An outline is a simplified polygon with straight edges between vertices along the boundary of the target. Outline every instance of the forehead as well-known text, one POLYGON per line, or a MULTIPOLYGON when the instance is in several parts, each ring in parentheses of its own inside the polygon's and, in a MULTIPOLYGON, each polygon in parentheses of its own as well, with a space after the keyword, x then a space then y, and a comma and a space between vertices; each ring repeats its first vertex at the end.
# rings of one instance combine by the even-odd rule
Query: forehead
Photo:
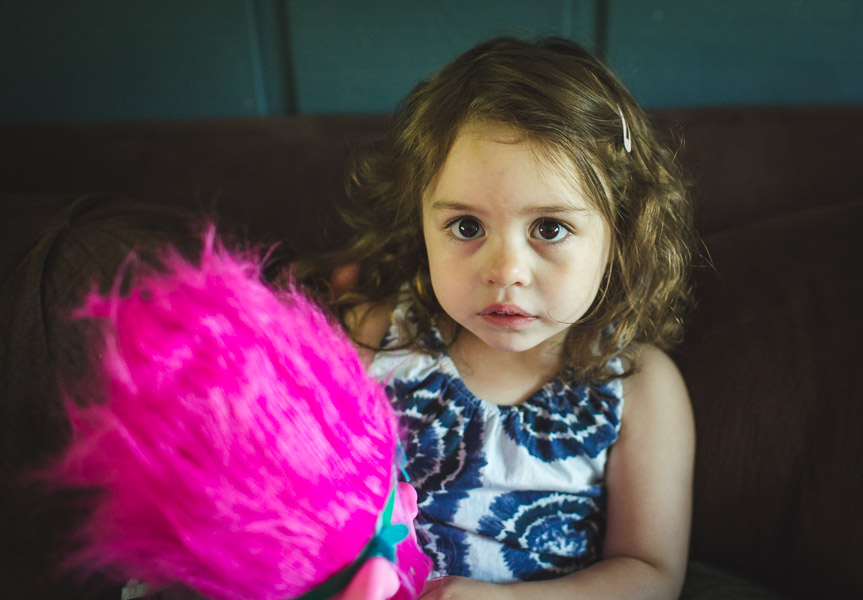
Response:
POLYGON ((463 196, 476 201, 485 195, 520 191, 523 196, 544 204, 574 210, 596 210, 595 202, 587 194, 573 159, 560 150, 531 138, 526 132, 511 126, 485 122, 468 122, 459 131, 442 166, 430 181, 423 194, 423 204, 439 199, 452 200, 463 196))

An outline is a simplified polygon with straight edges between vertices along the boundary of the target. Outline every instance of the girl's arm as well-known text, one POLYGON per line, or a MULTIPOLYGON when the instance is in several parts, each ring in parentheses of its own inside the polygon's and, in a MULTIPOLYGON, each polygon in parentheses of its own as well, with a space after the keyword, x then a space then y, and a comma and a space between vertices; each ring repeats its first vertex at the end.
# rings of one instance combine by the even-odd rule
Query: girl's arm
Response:
POLYGON ((429 600, 465 598, 471 600, 541 599, 550 600, 557 598, 597 600, 607 598, 671 599, 679 596, 686 567, 691 515, 692 472, 694 459, 694 423, 687 390, 680 373, 667 355, 653 346, 645 346, 638 358, 638 371, 624 381, 624 415, 619 439, 610 452, 607 468, 608 504, 608 521, 601 562, 569 576, 549 581, 496 585, 458 578, 443 578, 428 583, 421 598, 429 600))

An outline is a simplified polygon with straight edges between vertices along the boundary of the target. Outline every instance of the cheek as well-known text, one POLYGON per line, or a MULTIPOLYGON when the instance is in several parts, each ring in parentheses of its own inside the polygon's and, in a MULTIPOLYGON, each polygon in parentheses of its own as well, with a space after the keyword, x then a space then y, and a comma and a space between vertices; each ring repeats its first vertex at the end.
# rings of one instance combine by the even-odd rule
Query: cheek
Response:
POLYGON ((435 241, 426 236, 426 251, 432 290, 439 303, 443 306, 447 305, 447 298, 453 294, 453 290, 459 287, 452 276, 453 270, 449 265, 448 259, 446 255, 435 241))
POLYGON ((439 233, 429 228, 431 226, 424 222, 423 225, 423 238, 427 261, 431 270, 437 269, 442 263, 446 262, 448 255, 447 249, 443 242, 439 233))
POLYGON ((457 268, 449 264, 448 260, 441 260, 440 256, 433 258, 429 257, 429 268, 432 287, 434 293, 441 305, 445 308, 454 301, 453 299, 458 298, 460 294, 466 287, 464 280, 459 275, 463 273, 457 268))
POLYGON ((547 297, 551 299, 552 304, 568 312, 577 312, 587 308, 593 301, 599 292, 605 269, 605 263, 601 255, 592 260, 585 262, 570 264, 554 273, 549 273, 542 279, 547 297))
POLYGON ((445 239, 442 234, 425 235, 425 246, 428 263, 432 276, 442 280, 458 279, 458 275, 464 273, 468 266, 464 252, 460 251, 459 247, 453 244, 451 240, 445 239))
POLYGON ((437 275, 440 270, 441 257, 441 253, 434 240, 427 235, 425 237, 425 247, 427 263, 429 267, 429 269, 433 282, 437 277, 437 275))

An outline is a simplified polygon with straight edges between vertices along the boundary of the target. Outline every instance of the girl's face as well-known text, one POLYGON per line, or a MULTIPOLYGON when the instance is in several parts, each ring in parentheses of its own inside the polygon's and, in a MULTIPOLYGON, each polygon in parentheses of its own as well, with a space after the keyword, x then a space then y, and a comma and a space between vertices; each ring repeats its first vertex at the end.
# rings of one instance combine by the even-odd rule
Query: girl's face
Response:
POLYGON ((423 227, 433 289, 442 308, 458 324, 489 347, 501 351, 521 352, 563 340, 567 328, 585 314, 597 294, 609 258, 610 236, 608 225, 570 174, 559 168, 563 161, 543 161, 530 143, 524 142, 513 130, 500 125, 467 125, 462 129, 443 165, 423 196, 423 227))

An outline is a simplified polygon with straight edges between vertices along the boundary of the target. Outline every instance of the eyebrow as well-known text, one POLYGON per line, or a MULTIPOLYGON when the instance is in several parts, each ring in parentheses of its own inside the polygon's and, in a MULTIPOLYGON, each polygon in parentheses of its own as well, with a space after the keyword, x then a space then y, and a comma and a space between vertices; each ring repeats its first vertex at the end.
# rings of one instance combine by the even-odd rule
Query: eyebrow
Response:
MULTIPOLYGON (((554 204, 552 205, 530 205, 519 210, 519 215, 559 215, 588 214, 594 210, 587 206, 581 207, 564 205, 560 204, 554 204)), ((462 203, 443 200, 436 200, 431 205, 431 210, 437 212, 447 212, 445 211, 472 213, 477 211, 477 207, 462 203)))

